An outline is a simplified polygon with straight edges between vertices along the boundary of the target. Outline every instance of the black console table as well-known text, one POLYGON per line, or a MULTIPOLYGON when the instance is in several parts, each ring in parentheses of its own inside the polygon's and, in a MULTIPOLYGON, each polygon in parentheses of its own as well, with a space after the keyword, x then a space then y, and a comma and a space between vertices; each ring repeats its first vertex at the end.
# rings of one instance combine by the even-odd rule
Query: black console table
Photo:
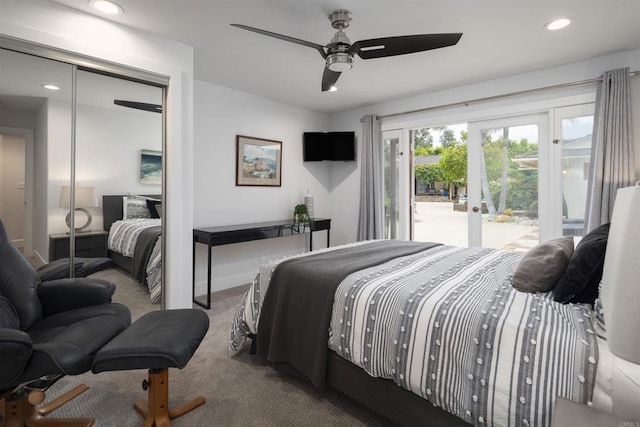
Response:
POLYGON ((212 247, 236 243, 308 233, 310 237, 309 250, 313 251, 313 232, 327 230, 327 247, 330 247, 330 237, 331 219, 315 218, 312 222, 303 224, 294 224, 292 220, 274 221, 248 224, 221 226, 193 229, 193 275, 192 280, 193 302, 207 309, 211 308, 211 299, 212 247), (206 244, 208 248, 207 287, 207 300, 206 305, 195 299, 196 243, 206 244))

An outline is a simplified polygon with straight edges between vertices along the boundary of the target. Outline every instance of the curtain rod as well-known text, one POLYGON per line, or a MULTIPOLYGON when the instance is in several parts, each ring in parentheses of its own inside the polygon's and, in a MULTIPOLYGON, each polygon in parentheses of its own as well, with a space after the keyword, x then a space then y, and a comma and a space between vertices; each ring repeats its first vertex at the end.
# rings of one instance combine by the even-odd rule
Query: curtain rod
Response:
MULTIPOLYGON (((486 97, 435 106, 401 112, 377 116, 381 119, 398 116, 449 108, 461 106, 468 106, 472 104, 500 99, 527 94, 549 90, 577 86, 602 81, 602 77, 589 79, 536 88, 486 97)), ((640 77, 640 71, 634 71, 629 73, 629 78, 640 77)))

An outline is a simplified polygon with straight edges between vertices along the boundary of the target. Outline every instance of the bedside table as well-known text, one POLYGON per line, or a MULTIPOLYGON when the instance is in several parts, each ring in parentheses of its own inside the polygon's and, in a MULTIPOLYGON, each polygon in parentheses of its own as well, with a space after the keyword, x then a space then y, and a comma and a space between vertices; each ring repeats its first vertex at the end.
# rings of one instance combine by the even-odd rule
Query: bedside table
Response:
MULTIPOLYGON (((77 233, 75 236, 75 257, 82 257, 93 258, 102 257, 107 257, 107 246, 108 232, 104 231, 96 231, 87 233, 77 233)), ((50 235, 49 250, 49 262, 62 258, 67 258, 70 254, 70 235, 66 234, 56 234, 50 235)))
POLYGON ((640 422, 631 421, 608 412, 562 398, 558 397, 556 401, 553 417, 552 426, 555 427, 575 426, 588 427, 601 427, 605 426, 618 427, 635 427, 640 426, 640 422))

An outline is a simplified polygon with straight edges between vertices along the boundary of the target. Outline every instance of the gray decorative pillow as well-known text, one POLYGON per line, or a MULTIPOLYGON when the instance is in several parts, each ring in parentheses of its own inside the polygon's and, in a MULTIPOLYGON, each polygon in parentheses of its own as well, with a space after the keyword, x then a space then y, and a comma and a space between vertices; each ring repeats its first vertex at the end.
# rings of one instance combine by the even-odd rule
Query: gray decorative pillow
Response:
POLYGON ((572 237, 564 237, 553 239, 538 245, 529 251, 522 259, 516 268, 513 275, 512 284, 519 291, 535 293, 536 292, 546 292, 552 289, 563 274, 568 265, 574 250, 574 243, 572 237))

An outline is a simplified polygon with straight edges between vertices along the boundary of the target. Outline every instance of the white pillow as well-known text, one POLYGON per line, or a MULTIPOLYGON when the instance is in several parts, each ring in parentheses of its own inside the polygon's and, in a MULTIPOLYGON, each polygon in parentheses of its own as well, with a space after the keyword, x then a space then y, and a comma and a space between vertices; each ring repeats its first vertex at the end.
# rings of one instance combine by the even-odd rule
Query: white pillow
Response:
POLYGON ((149 210, 146 202, 148 199, 152 200, 156 200, 148 197, 135 195, 128 195, 123 197, 123 219, 151 218, 151 214, 149 210))

